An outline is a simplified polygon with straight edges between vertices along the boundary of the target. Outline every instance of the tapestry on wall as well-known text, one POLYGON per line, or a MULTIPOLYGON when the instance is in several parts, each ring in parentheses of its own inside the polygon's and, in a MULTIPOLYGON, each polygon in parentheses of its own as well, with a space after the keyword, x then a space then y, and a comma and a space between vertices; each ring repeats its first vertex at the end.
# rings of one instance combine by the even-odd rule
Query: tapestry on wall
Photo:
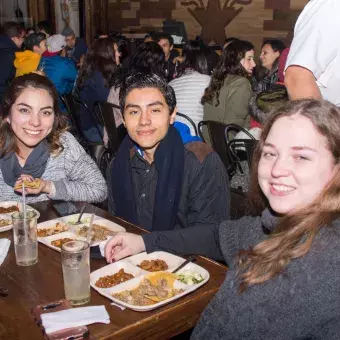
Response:
POLYGON ((202 29, 201 36, 204 42, 208 44, 214 42, 217 44, 223 45, 225 38, 225 29, 240 13, 243 9, 243 7, 235 8, 234 5, 248 5, 252 3, 252 0, 226 0, 222 8, 221 5, 220 0, 208 0, 207 6, 205 7, 202 0, 193 0, 185 1, 187 0, 180 2, 184 6, 189 6, 188 11, 197 22, 201 25, 202 29))

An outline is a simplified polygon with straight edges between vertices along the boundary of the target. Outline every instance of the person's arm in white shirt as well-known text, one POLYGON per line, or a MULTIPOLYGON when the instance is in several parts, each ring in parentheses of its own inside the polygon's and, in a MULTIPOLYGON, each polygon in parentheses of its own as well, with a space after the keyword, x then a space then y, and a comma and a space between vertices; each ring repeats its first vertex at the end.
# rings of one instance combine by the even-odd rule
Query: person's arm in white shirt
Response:
POLYGON ((321 78, 327 68, 337 55, 339 50, 337 43, 340 29, 340 21, 338 17, 340 9, 340 1, 336 0, 313 0, 307 4, 296 24, 293 41, 291 46, 286 65, 285 82, 289 95, 291 99, 312 98, 320 99, 321 97, 319 86, 328 86, 322 83, 326 80, 321 78))
POLYGON ((305 68, 300 66, 292 65, 286 70, 285 79, 285 85, 287 89, 290 99, 294 100, 306 98, 322 99, 321 93, 317 84, 313 73, 309 70, 305 68))

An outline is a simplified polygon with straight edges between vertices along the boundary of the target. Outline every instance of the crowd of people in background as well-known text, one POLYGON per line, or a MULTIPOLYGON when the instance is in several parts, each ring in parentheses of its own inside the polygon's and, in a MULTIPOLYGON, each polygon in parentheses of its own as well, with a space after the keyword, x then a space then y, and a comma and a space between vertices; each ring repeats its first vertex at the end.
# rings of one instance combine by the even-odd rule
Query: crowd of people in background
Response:
MULTIPOLYGON (((234 123, 246 129, 260 126, 263 120, 251 115, 254 110, 249 109, 249 104, 256 105, 256 99, 261 92, 267 91, 278 82, 278 68, 280 55, 286 46, 279 40, 266 40, 262 46, 259 65, 256 66, 255 50, 251 42, 243 41, 236 38, 227 38, 221 55, 198 39, 186 42, 182 47, 182 54, 175 50, 173 36, 164 32, 152 32, 146 35, 143 43, 139 45, 133 44, 122 35, 115 32, 98 34, 93 44, 88 49, 84 39, 76 37, 71 27, 65 27, 60 34, 54 34, 47 22, 39 22, 36 31, 30 28, 25 31, 21 26, 15 23, 6 23, 0 42, 0 54, 7 55, 2 67, 7 70, 0 75, 1 89, 0 97, 2 102, 3 95, 10 81, 16 77, 33 72, 40 72, 48 77, 56 87, 59 97, 71 93, 76 93, 78 97, 85 105, 80 106, 80 126, 83 135, 90 142, 101 142, 106 140, 106 131, 101 121, 92 113, 94 105, 99 102, 111 102, 114 106, 113 111, 117 128, 123 124, 122 114, 119 109, 119 90, 126 76, 138 72, 153 73, 165 78, 175 90, 178 112, 187 115, 196 125, 203 120, 214 120, 225 124, 234 123)), ((190 125, 187 134, 194 135, 195 129, 190 125)), ((187 124, 184 118, 178 117, 178 124, 187 124)), ((61 110, 66 113, 64 103, 60 101, 61 110)))
POLYGON ((110 262, 144 251, 163 250, 179 254, 200 254, 227 263, 230 269, 219 291, 204 312, 192 335, 192 339, 299 339, 334 340, 339 338, 340 303, 338 288, 340 281, 337 271, 340 262, 339 253, 340 182, 339 178, 340 140, 340 76, 337 65, 340 60, 340 46, 337 42, 340 6, 339 0, 310 0, 298 19, 293 36, 291 31, 285 40, 265 39, 259 52, 252 42, 228 36, 219 53, 199 39, 187 41, 177 50, 172 36, 165 32, 150 32, 139 45, 116 32, 98 33, 90 47, 68 25, 59 33, 53 32, 47 21, 38 23, 37 28, 26 29, 14 22, 6 23, 0 36, 0 200, 16 200, 21 192, 20 183, 39 179, 37 187, 27 189, 27 203, 51 199, 100 203, 106 200, 108 212, 152 232, 141 236, 127 233, 118 233, 105 245, 105 258, 110 262), (112 125, 121 132, 120 144, 103 171, 90 155, 90 146, 109 148, 111 129, 94 109, 103 102, 112 106, 112 125), (195 134, 201 121, 214 123, 223 127, 219 145, 229 148, 229 138, 238 143, 235 149, 228 149, 228 156, 236 162, 231 170, 210 132, 195 134), (236 221, 231 220, 232 192, 241 191, 251 204, 246 216, 236 221), (76 130, 65 96, 69 95, 78 103, 76 130), (248 159, 247 140, 253 143, 252 156, 248 159), (230 138, 225 128, 231 126, 238 131, 230 138))
MULTIPOLYGON (((298 22, 292 47, 293 30, 289 32, 285 40, 268 39, 263 42, 260 51, 256 51, 252 42, 242 40, 235 37, 227 37, 220 53, 203 43, 199 38, 185 42, 179 51, 175 46, 173 37, 169 33, 153 31, 147 34, 142 43, 137 43, 116 32, 99 32, 88 50, 85 39, 77 37, 71 27, 67 26, 58 35, 53 32, 47 21, 38 22, 36 29, 30 28, 24 30, 22 26, 13 22, 6 23, 0 36, 0 56, 3 61, 0 66, 0 105, 2 105, 4 94, 11 81, 16 77, 33 72, 37 72, 48 77, 57 89, 60 110, 67 116, 67 108, 62 97, 71 93, 83 103, 79 107, 79 125, 83 139, 92 143, 108 143, 108 134, 103 122, 92 110, 100 102, 111 102, 115 123, 123 137, 126 133, 122 112, 119 107, 120 88, 128 76, 139 72, 156 74, 165 79, 175 91, 178 115, 174 125, 181 134, 183 141, 200 140, 195 134, 200 121, 214 121, 224 124, 235 124, 249 132, 253 138, 259 139, 263 124, 272 110, 287 102, 289 98, 300 98, 296 93, 303 91, 296 84, 308 78, 311 83, 303 87, 309 89, 317 96, 330 91, 324 85, 330 76, 330 72, 321 76, 314 66, 304 65, 299 46, 305 44, 306 28, 298 22), (185 118, 183 114, 190 118, 191 123, 185 118)), ((246 192, 249 188, 249 175, 231 185, 246 192)), ((250 137, 243 129, 236 137, 242 139, 250 137)), ((208 132, 204 131, 203 137, 206 142, 211 143, 208 132)), ((309 5, 311 13, 315 14, 317 5, 309 5)), ((242 175, 248 173, 248 169, 241 169, 242 175)), ((304 20, 304 13, 299 20, 304 20)))

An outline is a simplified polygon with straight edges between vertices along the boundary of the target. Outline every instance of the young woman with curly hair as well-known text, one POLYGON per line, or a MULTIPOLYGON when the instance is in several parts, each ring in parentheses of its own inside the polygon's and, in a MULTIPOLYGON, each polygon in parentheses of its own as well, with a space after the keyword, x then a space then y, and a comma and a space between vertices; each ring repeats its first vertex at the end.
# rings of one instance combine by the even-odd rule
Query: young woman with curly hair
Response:
POLYGON ((26 188, 27 202, 34 202, 51 199, 70 201, 100 202, 106 199, 107 193, 106 183, 97 166, 72 135, 67 130, 65 119, 59 112, 57 91, 49 79, 40 75, 31 73, 14 79, 11 84, 4 98, 3 113, 0 119, 0 201, 21 200, 21 186, 23 181, 37 184, 34 188, 26 188))
POLYGON ((204 106, 204 120, 209 120, 218 121, 227 124, 232 123, 237 124, 243 127, 248 127, 249 123, 248 114, 248 106, 252 93, 251 84, 249 80, 251 77, 253 69, 256 66, 254 60, 254 46, 249 42, 235 39, 224 49, 219 63, 213 72, 209 86, 206 89, 201 101, 204 106))
POLYGON ((140 236, 121 232, 106 244, 106 258, 110 262, 145 250, 149 253, 160 249, 179 254, 198 254, 225 261, 229 267, 226 277, 218 292, 204 311, 191 339, 209 339, 290 340, 297 339, 334 340, 340 337, 340 277, 339 273, 340 256, 340 109, 327 102, 312 100, 304 100, 289 103, 271 116, 265 125, 253 159, 253 168, 251 200, 255 209, 252 216, 245 216, 235 221, 227 221, 215 226, 204 226, 165 232, 155 232, 140 236))

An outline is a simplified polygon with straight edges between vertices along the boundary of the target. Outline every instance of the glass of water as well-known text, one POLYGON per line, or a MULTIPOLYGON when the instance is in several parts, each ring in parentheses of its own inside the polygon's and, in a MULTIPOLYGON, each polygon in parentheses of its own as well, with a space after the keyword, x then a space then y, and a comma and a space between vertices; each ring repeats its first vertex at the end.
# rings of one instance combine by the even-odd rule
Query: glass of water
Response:
POLYGON ((34 264, 38 262, 38 254, 37 231, 37 223, 36 212, 32 211, 27 211, 25 217, 24 212, 16 212, 12 214, 12 219, 14 239, 14 245, 17 265, 22 266, 29 266, 34 264))
POLYGON ((72 305, 81 305, 90 301, 90 247, 88 242, 77 240, 73 241, 70 241, 62 245, 61 253, 62 259, 62 266, 64 282, 64 287, 66 299, 69 300, 72 305))

